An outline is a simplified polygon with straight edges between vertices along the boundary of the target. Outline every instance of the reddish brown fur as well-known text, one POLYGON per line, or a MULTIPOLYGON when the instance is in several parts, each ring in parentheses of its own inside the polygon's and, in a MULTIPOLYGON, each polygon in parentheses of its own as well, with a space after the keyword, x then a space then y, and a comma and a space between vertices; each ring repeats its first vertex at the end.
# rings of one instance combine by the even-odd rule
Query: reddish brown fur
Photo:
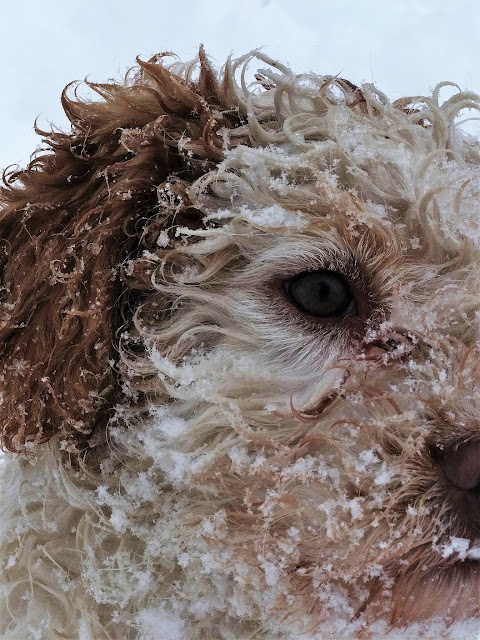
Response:
POLYGON ((172 213, 167 207, 158 215, 157 186, 173 175, 190 182, 223 157, 213 130, 237 127, 242 120, 233 105, 227 82, 220 87, 201 49, 200 54, 201 70, 197 82, 186 82, 153 60, 139 63, 142 71, 132 84, 88 84, 103 99, 99 103, 70 98, 65 90, 61 100, 72 127, 71 134, 39 131, 48 147, 32 160, 25 171, 7 171, 0 195, 1 212, 0 221, 2 285, 0 338, 2 363, 1 386, 4 401, 0 406, 1 442, 10 451, 24 451, 30 444, 48 441, 55 434, 68 451, 84 451, 94 431, 98 434, 121 395, 117 382, 115 339, 135 303, 135 294, 127 292, 117 266, 137 253, 139 238, 152 220, 159 218, 163 227, 172 213), (177 150, 181 136, 188 136, 191 159, 177 150))

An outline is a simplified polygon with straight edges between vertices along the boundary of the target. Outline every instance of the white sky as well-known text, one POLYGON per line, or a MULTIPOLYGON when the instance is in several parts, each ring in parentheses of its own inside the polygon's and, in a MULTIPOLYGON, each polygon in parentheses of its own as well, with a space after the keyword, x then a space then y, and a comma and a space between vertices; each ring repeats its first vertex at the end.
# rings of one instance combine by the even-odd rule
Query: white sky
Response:
POLYGON ((424 93, 440 80, 454 80, 464 88, 480 91, 480 2, 476 0, 72 0, 0 0, 0 155, 0 169, 15 162, 24 165, 40 140, 33 132, 33 122, 38 115, 40 127, 48 127, 49 122, 66 127, 59 100, 61 91, 68 82, 86 77, 98 81, 121 76, 139 55, 145 60, 158 51, 174 51, 184 59, 193 58, 197 45, 203 42, 213 61, 220 66, 229 54, 239 55, 262 45, 267 54, 290 64, 296 72, 313 71, 322 74, 340 74, 356 83, 373 81, 391 97, 424 93))

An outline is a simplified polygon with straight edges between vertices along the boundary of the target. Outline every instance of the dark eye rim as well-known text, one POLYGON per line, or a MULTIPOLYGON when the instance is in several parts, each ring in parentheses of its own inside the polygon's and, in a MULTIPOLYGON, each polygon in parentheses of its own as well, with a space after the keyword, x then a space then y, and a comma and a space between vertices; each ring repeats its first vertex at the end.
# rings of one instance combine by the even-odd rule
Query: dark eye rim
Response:
POLYGON ((364 266, 353 257, 347 260, 318 261, 316 265, 300 265, 295 269, 285 264, 279 266, 277 274, 268 281, 268 287, 266 293, 277 313, 281 313, 287 322, 295 322, 300 331, 310 331, 324 335, 325 331, 336 334, 339 330, 346 338, 346 334, 361 340, 365 332, 367 325, 375 324, 384 320, 390 316, 390 306, 389 301, 382 293, 381 287, 376 282, 374 275, 370 276, 364 266), (317 270, 329 270, 337 273, 345 280, 353 297, 355 308, 355 313, 349 315, 333 317, 322 317, 311 315, 295 306, 286 293, 284 284, 298 275, 317 270))
POLYGON ((320 268, 303 271, 284 281, 283 287, 286 297, 293 306, 302 313, 317 320, 324 321, 332 321, 357 315, 357 301, 351 286, 345 275, 337 270, 329 268, 320 268), (313 314, 300 303, 294 299, 293 293, 291 290, 293 285, 300 280, 312 274, 323 273, 333 275, 340 280, 345 290, 349 295, 350 299, 343 310, 337 314, 313 314))

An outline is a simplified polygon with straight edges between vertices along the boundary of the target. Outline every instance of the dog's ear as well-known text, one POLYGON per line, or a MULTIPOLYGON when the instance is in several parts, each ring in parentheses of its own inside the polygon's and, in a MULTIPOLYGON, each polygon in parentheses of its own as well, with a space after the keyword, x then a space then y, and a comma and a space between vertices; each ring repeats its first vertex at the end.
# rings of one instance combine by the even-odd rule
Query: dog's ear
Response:
POLYGON ((78 453, 86 448, 93 433, 107 423, 112 408, 121 396, 114 364, 116 357, 116 338, 123 322, 120 302, 125 287, 120 276, 120 263, 135 256, 142 230, 156 219, 159 229, 172 224, 171 211, 158 201, 158 188, 172 174, 189 183, 222 159, 222 137, 216 133, 221 128, 238 126, 239 120, 226 82, 220 84, 201 49, 199 78, 195 81, 181 78, 156 59, 140 63, 135 76, 120 84, 89 84, 101 99, 96 102, 82 100, 63 91, 63 107, 71 123, 71 134, 38 131, 49 148, 33 158, 26 170, 6 173, 0 196, 0 392, 0 429, 2 446, 11 451, 28 451, 35 444, 57 437, 62 448, 78 453))

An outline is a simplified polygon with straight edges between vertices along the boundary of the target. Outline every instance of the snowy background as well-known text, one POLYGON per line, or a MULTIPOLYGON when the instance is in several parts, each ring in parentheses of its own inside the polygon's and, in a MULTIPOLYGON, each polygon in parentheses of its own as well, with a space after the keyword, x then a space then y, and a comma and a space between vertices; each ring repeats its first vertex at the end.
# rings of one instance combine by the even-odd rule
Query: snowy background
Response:
POLYGON ((439 80, 454 80, 464 88, 480 91, 480 4, 475 0, 260 0, 108 0, 0 0, 0 67, 2 82, 0 93, 0 169, 15 162, 24 165, 39 142, 32 129, 36 116, 40 127, 48 127, 50 122, 66 127, 59 100, 61 91, 68 82, 88 77, 96 81, 122 76, 138 54, 145 60, 158 51, 174 51, 183 59, 191 59, 202 41, 213 61, 220 66, 229 54, 239 55, 262 45, 267 54, 289 64, 296 70, 341 75, 357 83, 374 81, 393 98, 427 92, 439 80))

